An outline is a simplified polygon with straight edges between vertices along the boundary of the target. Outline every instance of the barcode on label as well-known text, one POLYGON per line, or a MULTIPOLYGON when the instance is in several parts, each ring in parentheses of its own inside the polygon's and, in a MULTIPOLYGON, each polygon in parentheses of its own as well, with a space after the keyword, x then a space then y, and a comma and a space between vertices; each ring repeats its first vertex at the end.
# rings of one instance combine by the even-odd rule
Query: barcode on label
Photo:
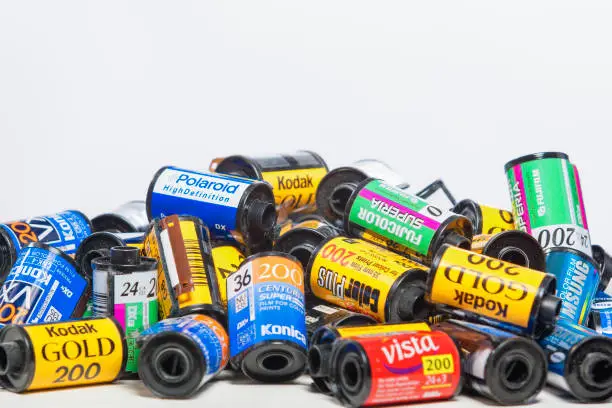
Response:
POLYGON ((185 235, 184 244, 193 284, 195 285, 208 286, 208 281, 205 269, 200 243, 193 229, 193 234, 197 239, 188 239, 187 237, 191 238, 192 232, 192 228, 187 228, 185 235))
POLYGON ((93 316, 98 317, 106 316, 108 312, 108 295, 105 293, 93 292, 93 316))
POLYGON ((244 291, 235 297, 235 312, 238 313, 248 307, 248 291, 244 291))
POLYGON ((45 316, 43 320, 45 322, 51 322, 58 321, 62 319, 62 315, 54 306, 50 306, 50 307, 45 316))

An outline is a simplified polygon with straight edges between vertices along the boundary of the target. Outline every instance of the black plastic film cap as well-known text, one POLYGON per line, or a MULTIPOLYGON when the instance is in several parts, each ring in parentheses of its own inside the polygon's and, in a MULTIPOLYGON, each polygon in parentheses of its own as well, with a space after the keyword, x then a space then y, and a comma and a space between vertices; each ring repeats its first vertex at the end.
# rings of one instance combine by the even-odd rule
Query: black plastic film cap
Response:
POLYGON ((443 243, 458 247, 464 249, 469 250, 471 247, 471 242, 468 238, 453 231, 448 232, 444 238, 443 243))
POLYGON ((110 253, 110 260, 113 265, 138 265, 140 262, 140 252, 138 248, 134 247, 115 247, 111 248, 110 253))
POLYGON ((559 314, 561 309, 561 305, 562 301, 559 297, 549 294, 544 296, 541 302, 539 312, 538 321, 545 325, 554 325, 559 314))
POLYGON ((258 226, 264 231, 272 230, 276 222, 276 211, 275 206, 271 203, 259 200, 254 200, 251 204, 248 213, 248 219, 251 225, 258 226))
POLYGON ((580 374, 585 383, 593 388, 602 389, 609 389, 612 385, 612 356, 606 353, 599 352, 595 351, 586 355, 580 367, 580 374))
POLYGON ((310 375, 315 378, 328 377, 331 369, 330 364, 333 343, 323 343, 325 344, 314 345, 310 347, 308 354, 308 366, 310 375))
POLYGON ((25 362, 25 355, 24 350, 25 346, 16 341, 8 341, 0 344, 0 375, 8 375, 6 374, 19 371, 23 366, 25 362))
POLYGON ((398 314, 402 321, 406 321, 421 320, 426 318, 430 314, 432 307, 430 303, 426 301, 426 291, 424 287, 418 286, 410 286, 404 290, 401 296, 401 300, 398 305, 398 314))

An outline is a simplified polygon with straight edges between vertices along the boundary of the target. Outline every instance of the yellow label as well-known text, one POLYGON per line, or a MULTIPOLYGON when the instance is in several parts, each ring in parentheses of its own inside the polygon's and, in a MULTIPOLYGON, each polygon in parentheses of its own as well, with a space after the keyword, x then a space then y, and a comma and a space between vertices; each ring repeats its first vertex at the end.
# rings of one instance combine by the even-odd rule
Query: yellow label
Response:
MULTIPOLYGON (((191 275, 193 286, 193 290, 180 294, 178 297, 179 308, 185 308, 190 306, 213 303, 207 270, 208 265, 204 263, 202 244, 197 234, 195 223, 191 220, 180 220, 180 228, 187 262, 184 266, 188 268, 191 275)), ((174 257, 181 257, 183 254, 174 253, 174 257)))
POLYGON ((69 322, 22 326, 30 337, 34 355, 34 375, 28 390, 32 390, 111 382, 115 380, 120 374, 126 352, 122 338, 123 334, 114 321, 108 318, 80 320, 69 322))
POLYGON ((421 323, 410 323, 388 324, 373 325, 356 327, 340 327, 336 329, 341 338, 346 338, 376 334, 384 334, 408 332, 427 331, 431 331, 431 330, 428 324, 420 322, 421 323))
POLYGON ((482 231, 479 233, 486 234, 494 234, 508 230, 513 230, 515 229, 512 212, 479 204, 482 222, 482 231))
POLYGON ((126 245, 130 247, 134 247, 140 250, 142 250, 143 246, 143 243, 127 243, 126 245))
POLYGON ((363 231, 361 237, 365 240, 376 244, 393 252, 398 253, 405 257, 407 257, 418 262, 425 262, 426 258, 418 254, 414 251, 405 246, 399 244, 391 240, 385 238, 380 235, 370 231, 363 231))
POLYGON ((276 205, 281 206, 292 212, 298 210, 302 212, 313 212, 315 209, 315 196, 317 188, 322 178, 327 174, 327 170, 323 167, 317 168, 299 169, 263 172, 262 175, 263 180, 271 184, 274 192, 276 205))
POLYGON ((385 322, 386 314, 387 298, 390 290, 397 279, 410 269, 417 269, 426 270, 426 268, 399 255, 362 240, 342 237, 336 237, 325 244, 315 256, 310 273, 310 287, 314 295, 319 298, 347 309, 371 316, 381 322, 385 322))
POLYGON ((473 236, 471 248, 472 252, 475 252, 481 254, 486 246, 490 240, 494 235, 488 234, 483 234, 479 235, 473 236))
POLYGON ((277 236, 280 237, 292 229, 294 225, 293 221, 289 220, 286 220, 286 221, 279 225, 277 223, 278 231, 277 236))
POLYGON ((448 247, 445 251, 438 264, 436 270, 431 272, 435 274, 429 296, 431 302, 444 304, 464 310, 486 316, 496 320, 513 324, 525 328, 529 327, 529 322, 540 285, 547 275, 542 272, 522 267, 493 258, 455 247, 448 247))
POLYGON ((454 362, 452 354, 442 354, 439 355, 422 356, 423 370, 423 374, 426 375, 451 374, 455 372, 454 367, 454 362))
POLYGON ((232 245, 223 245, 212 248, 212 255, 215 266, 217 278, 219 285, 221 300, 224 306, 227 307, 227 290, 226 286, 227 277, 238 270, 239 266, 245 258, 244 254, 239 249, 232 245))
POLYGON ((143 256, 154 258, 158 260, 157 273, 157 287, 158 311, 161 319, 165 319, 171 314, 173 303, 165 273, 163 263, 160 256, 159 246, 157 240, 155 232, 155 226, 149 230, 149 231, 145 238, 141 252, 143 256))

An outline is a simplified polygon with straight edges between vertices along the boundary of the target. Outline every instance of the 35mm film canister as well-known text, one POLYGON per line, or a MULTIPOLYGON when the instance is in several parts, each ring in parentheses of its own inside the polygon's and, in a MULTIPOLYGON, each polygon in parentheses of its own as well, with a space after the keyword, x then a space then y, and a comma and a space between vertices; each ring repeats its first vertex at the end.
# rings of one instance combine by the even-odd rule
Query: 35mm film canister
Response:
POLYGON ((87 217, 79 211, 70 210, 47 216, 33 217, 28 219, 0 224, 0 282, 4 279, 17 259, 22 249, 26 247, 31 243, 39 242, 56 248, 68 255, 74 254, 83 239, 92 233, 91 223, 87 217))
POLYGON ((307 270, 308 293, 328 302, 350 310, 370 316, 381 322, 399 322, 425 319, 433 307, 425 300, 426 284, 428 268, 390 251, 363 240, 339 236, 327 240, 314 252, 307 270))
POLYGON ((36 241, 21 251, 17 260, 0 288, 0 327, 6 324, 29 324, 47 322, 62 321, 81 317, 85 311, 91 288, 90 279, 80 273, 73 260, 57 248, 36 241))
POLYGON ((212 258, 212 252, 209 231, 198 217, 172 215, 164 218, 154 220, 151 224, 143 245, 142 254, 158 260, 157 288, 159 312, 161 319, 195 313, 207 314, 221 321, 225 321, 225 312, 222 302, 215 269, 212 258))
POLYGON ((430 331, 429 325, 423 322, 415 322, 413 323, 377 324, 346 325, 330 324, 321 327, 313 333, 308 353, 308 359, 309 373, 316 387, 320 392, 328 394, 336 393, 337 389, 336 384, 330 380, 331 370, 331 359, 333 347, 337 340, 364 336, 387 335, 398 333, 426 331, 430 331))
POLYGON ((98 215, 91 220, 94 232, 99 232, 104 231, 120 233, 126 233, 145 232, 149 224, 145 201, 130 201, 122 205, 111 212, 98 215))
POLYGON ((592 330, 570 322, 564 319, 559 319, 553 333, 541 339, 539 343, 548 356, 549 365, 548 380, 549 384, 568 392, 578 399, 584 402, 595 402, 604 401, 612 397, 612 338, 601 336, 592 330))
POLYGON ((505 166, 505 170, 511 195, 514 218, 516 228, 534 236, 545 250, 556 247, 567 247, 581 252, 592 257, 591 245, 581 191, 579 186, 576 168, 571 164, 567 155, 563 153, 553 152, 543 152, 520 157, 509 162, 505 166))
POLYGON ((344 219, 344 230, 349 235, 370 241, 422 263, 429 264, 437 250, 444 244, 450 244, 467 249, 471 248, 472 226, 466 217, 439 208, 418 197, 405 192, 377 179, 367 179, 358 185, 347 204, 344 219))
POLYGON ((160 218, 172 215, 189 215, 199 217, 210 230, 212 239, 237 242, 246 245, 251 251, 256 252, 271 248, 272 244, 270 236, 273 232, 276 220, 276 214, 272 189, 268 183, 224 174, 191 171, 174 167, 163 167, 155 175, 149 187, 147 198, 147 211, 149 219, 160 218))
POLYGON ((432 325, 432 329, 443 331, 449 335, 456 341, 463 352, 466 387, 500 404, 506 405, 525 404, 530 402, 543 388, 546 382, 547 374, 547 357, 535 341, 506 332, 489 326, 454 320, 448 320, 437 324, 432 325))
POLYGON ((439 400, 450 399, 459 393, 462 385, 462 367, 461 354, 452 338, 445 333, 439 331, 394 334, 389 336, 359 337, 348 340, 341 340, 335 344, 332 356, 332 378, 338 390, 337 396, 344 403, 352 407, 386 405, 392 403, 439 400))
POLYGON ((539 338, 551 332, 561 308, 561 300, 554 295, 556 288, 556 279, 554 275, 522 267, 445 244, 440 250, 433 261, 428 280, 428 301, 434 304, 447 305, 456 316, 476 320, 518 334, 539 338))
POLYGON ((328 170, 326 163, 317 153, 306 151, 302 151, 291 154, 281 154, 264 157, 230 156, 220 160, 215 169, 216 172, 234 175, 267 182, 272 186, 276 205, 285 208, 291 213, 310 213, 316 211, 315 194, 322 178, 327 174, 328 170))
POLYGON ((148 389, 155 395, 162 398, 188 398, 192 396, 226 367, 229 359, 229 338, 223 326, 213 318, 203 315, 193 314, 180 317, 171 318, 161 321, 142 333, 138 340, 138 344, 141 349, 138 364, 140 378, 148 389))
POLYGON ((265 252, 250 256, 244 261, 239 270, 227 278, 228 310, 228 322, 230 342, 230 359, 232 366, 254 380, 264 382, 285 382, 299 377, 305 369, 306 361, 307 336, 305 318, 304 276, 302 266, 295 257, 277 252, 265 252))
POLYGON ((114 318, 96 318, 66 322, 45 323, 25 326, 10 325, 0 329, 0 386, 12 392, 19 392, 97 384, 113 382, 123 373, 127 355, 123 331, 114 318))
POLYGON ((128 357, 125 368, 127 373, 137 373, 138 369, 137 365, 139 352, 136 342, 138 335, 158 321, 157 288, 157 259, 140 257, 138 248, 129 247, 113 247, 110 251, 110 256, 98 258, 93 261, 93 315, 97 317, 113 316, 121 326, 125 334, 128 357))

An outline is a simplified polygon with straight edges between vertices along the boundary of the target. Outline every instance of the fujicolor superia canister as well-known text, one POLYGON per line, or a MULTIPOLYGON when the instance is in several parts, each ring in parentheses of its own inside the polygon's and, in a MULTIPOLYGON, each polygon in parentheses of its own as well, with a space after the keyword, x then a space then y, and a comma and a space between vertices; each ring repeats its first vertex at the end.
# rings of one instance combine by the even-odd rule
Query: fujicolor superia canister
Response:
POLYGON ((465 217, 440 208, 416 196, 405 192, 378 179, 366 179, 356 188, 347 204, 344 219, 344 229, 348 235, 368 240, 420 262, 428 264, 439 247, 444 244, 451 244, 467 249, 471 247, 472 226, 469 220, 465 217))
POLYGON ((579 186, 577 172, 566 154, 555 152, 544 152, 520 157, 509 162, 505 165, 505 169, 512 201, 515 227, 534 236, 545 250, 557 247, 565 247, 574 249, 592 257, 591 245, 582 196, 579 186))

